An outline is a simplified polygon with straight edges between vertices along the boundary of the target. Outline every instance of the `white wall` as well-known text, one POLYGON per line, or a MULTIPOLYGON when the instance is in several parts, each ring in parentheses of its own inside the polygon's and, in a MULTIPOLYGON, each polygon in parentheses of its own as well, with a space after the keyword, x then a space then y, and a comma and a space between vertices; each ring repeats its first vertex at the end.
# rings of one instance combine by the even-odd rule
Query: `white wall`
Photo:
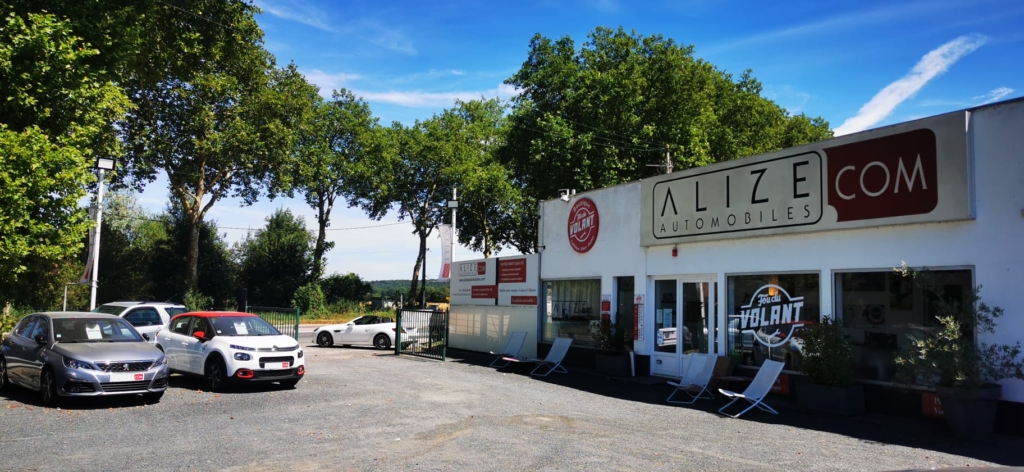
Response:
POLYGON ((501 352, 506 346, 512 331, 525 331, 527 336, 519 356, 537 357, 536 347, 538 320, 538 307, 468 306, 452 305, 450 309, 449 340, 449 347, 480 352, 501 352))
MULTIPOLYGON (((640 195, 638 182, 578 195, 591 198, 598 207, 601 220, 597 243, 588 254, 577 254, 568 246, 566 224, 572 202, 550 201, 543 203, 541 280, 602 277, 602 293, 612 293, 612 277, 635 275, 637 293, 644 293, 648 283, 646 276, 713 274, 719 282, 719 310, 726 310, 726 273, 820 271, 822 314, 833 314, 833 271, 856 269, 890 270, 904 261, 914 267, 973 266, 976 284, 982 286, 981 300, 1004 309, 1006 315, 998 321, 998 333, 981 337, 982 342, 1013 343, 1024 338, 1024 177, 1024 101, 1015 101, 974 110, 969 117, 969 155, 973 158, 977 216, 975 221, 897 226, 683 244, 678 245, 679 257, 671 257, 672 245, 643 248, 639 246, 640 195)), ((1004 400, 1024 401, 1024 382, 1005 381, 1004 400)), ((645 306, 648 332, 644 345, 635 347, 640 354, 652 352, 652 303, 645 306)))

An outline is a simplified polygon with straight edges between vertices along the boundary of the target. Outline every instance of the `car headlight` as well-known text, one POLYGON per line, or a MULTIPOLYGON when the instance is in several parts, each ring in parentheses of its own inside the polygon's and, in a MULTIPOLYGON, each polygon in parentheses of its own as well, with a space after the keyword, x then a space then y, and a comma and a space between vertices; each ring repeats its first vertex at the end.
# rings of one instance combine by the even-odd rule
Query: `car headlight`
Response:
POLYGON ((252 359, 252 358, 249 354, 245 353, 235 353, 233 357, 234 357, 235 360, 243 361, 247 361, 252 359))
POLYGON ((302 350, 299 350, 297 357, 299 358, 303 358, 304 354, 302 350))
POLYGON ((63 358, 63 362, 66 367, 73 369, 96 370, 96 369, 91 363, 64 356, 63 358))
POLYGON ((161 357, 154 361, 150 368, 156 368, 167 364, 167 361, 165 356, 161 356, 161 357))
POLYGON ((232 349, 244 351, 256 351, 256 349, 254 348, 247 347, 236 345, 230 345, 231 350, 232 349))

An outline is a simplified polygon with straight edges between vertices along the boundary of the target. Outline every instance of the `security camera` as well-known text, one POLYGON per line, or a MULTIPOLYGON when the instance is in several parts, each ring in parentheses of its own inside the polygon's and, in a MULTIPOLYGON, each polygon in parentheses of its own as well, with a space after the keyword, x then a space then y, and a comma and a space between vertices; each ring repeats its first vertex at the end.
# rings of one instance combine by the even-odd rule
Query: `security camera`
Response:
POLYGON ((568 202, 570 199, 569 195, 567 193, 563 193, 562 195, 561 193, 560 199, 563 201, 568 202))
POLYGON ((567 202, 569 201, 570 197, 570 189, 559 189, 559 197, 562 201, 567 202))

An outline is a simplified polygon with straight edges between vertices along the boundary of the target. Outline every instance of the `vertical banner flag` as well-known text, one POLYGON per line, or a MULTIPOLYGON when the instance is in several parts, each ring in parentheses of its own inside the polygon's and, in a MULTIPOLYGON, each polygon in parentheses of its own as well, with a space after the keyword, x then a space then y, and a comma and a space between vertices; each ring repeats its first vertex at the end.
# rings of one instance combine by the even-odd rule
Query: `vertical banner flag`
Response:
MULTIPOLYGON (((95 227, 93 227, 88 230, 88 242, 87 251, 88 257, 85 265, 85 269, 81 277, 78 281, 78 284, 87 284, 91 283, 91 274, 93 266, 94 252, 95 227)), ((95 221, 96 212, 95 205, 90 207, 88 212, 90 221, 95 221)))
POLYGON ((437 281, 444 282, 450 281, 449 280, 451 272, 452 254, 452 244, 453 234, 451 225, 441 225, 439 228, 439 233, 441 241, 442 252, 441 271, 437 281))

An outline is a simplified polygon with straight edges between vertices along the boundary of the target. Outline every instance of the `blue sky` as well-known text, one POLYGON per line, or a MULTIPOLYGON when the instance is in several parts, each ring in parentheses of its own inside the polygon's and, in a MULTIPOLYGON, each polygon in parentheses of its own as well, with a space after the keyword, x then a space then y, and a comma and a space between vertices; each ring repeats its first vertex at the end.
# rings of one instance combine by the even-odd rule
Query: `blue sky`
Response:
MULTIPOLYGON (((695 47, 695 54, 736 75, 749 67, 764 86, 763 95, 793 112, 825 117, 839 135, 1022 95, 1024 78, 1024 1, 812 1, 766 2, 717 0, 643 1, 591 0, 496 2, 441 1, 423 2, 255 0, 264 12, 257 18, 265 33, 266 46, 282 65, 292 62, 329 97, 331 89, 344 87, 365 98, 384 125, 397 120, 409 125, 453 105, 454 98, 509 97, 514 91, 501 83, 521 66, 535 32, 554 39, 569 34, 580 46, 595 27, 624 28, 645 35, 658 34, 695 47)), ((409 225, 396 225, 394 216, 375 223, 354 209, 336 209, 330 235, 337 245, 328 255, 328 272, 356 272, 365 279, 410 278, 417 245, 409 225), (343 229, 390 224, 366 229, 343 229)), ((316 227, 312 212, 301 200, 279 199, 241 208, 237 200, 218 201, 209 214, 232 242, 244 237, 246 231, 232 228, 260 228, 268 214, 282 205, 306 217, 308 227, 316 227)), ((140 195, 140 202, 155 212, 165 207, 167 182, 161 178, 140 195)), ((440 256, 439 239, 431 237, 427 277, 436 278, 440 256)), ((481 257, 464 248, 456 248, 455 260, 481 257)))

